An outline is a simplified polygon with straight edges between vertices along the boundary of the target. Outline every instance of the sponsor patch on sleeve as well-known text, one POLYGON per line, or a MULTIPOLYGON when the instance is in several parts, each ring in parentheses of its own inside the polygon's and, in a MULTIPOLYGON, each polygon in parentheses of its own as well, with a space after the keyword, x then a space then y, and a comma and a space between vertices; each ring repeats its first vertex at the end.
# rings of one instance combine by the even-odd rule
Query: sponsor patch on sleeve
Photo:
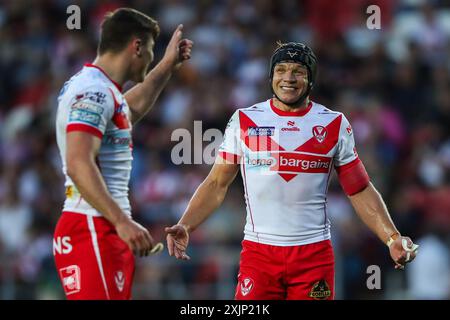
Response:
POLYGON ((104 109, 93 104, 91 105, 85 102, 81 103, 77 103, 72 106, 70 112, 69 118, 69 122, 80 122, 89 124, 95 126, 99 126, 101 121, 101 114, 103 110, 97 109, 99 108, 104 109))
POLYGON ((102 114, 104 110, 104 108, 99 105, 98 104, 87 101, 81 100, 83 101, 78 101, 74 103, 71 107, 71 110, 75 109, 88 111, 99 114, 102 114))

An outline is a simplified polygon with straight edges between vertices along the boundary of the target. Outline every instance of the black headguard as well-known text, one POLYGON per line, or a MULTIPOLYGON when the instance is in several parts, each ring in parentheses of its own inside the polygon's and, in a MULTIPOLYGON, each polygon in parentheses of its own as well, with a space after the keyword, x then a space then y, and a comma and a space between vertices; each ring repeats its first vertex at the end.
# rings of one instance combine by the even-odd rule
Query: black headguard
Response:
POLYGON ((281 62, 293 62, 298 63, 302 65, 307 68, 308 76, 308 85, 307 89, 304 93, 298 100, 293 103, 288 103, 282 102, 288 105, 295 105, 302 102, 308 96, 314 85, 315 81, 316 72, 317 64, 317 59, 311 48, 302 43, 290 42, 280 45, 274 52, 271 58, 270 65, 270 86, 273 94, 281 101, 276 95, 273 90, 272 83, 273 76, 275 65, 281 62))

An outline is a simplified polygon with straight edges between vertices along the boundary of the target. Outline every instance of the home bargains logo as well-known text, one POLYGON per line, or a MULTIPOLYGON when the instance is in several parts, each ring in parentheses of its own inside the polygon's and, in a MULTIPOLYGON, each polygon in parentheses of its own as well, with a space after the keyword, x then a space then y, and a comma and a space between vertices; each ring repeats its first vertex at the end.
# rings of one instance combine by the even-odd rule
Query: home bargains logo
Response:
POLYGON ((281 152, 279 153, 271 153, 272 157, 276 159, 275 164, 269 170, 279 172, 300 173, 328 173, 330 168, 331 161, 331 157, 316 156, 298 153, 286 152, 281 152))

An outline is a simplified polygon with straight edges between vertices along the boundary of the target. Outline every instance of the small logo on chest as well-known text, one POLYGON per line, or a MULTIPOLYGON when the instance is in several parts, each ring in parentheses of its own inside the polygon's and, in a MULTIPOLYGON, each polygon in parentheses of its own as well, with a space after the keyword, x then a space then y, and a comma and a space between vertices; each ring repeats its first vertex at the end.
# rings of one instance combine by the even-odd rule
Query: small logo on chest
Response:
POLYGON ((295 127, 295 121, 288 121, 287 124, 288 127, 285 127, 281 128, 281 131, 292 131, 296 132, 300 131, 300 127, 299 129, 296 125, 295 127))
POLYGON ((273 136, 275 132, 275 127, 263 126, 261 127, 249 127, 248 130, 248 136, 273 136))
POLYGON ((313 135, 319 143, 323 143, 327 135, 327 129, 323 126, 314 126, 312 129, 312 131, 313 135))

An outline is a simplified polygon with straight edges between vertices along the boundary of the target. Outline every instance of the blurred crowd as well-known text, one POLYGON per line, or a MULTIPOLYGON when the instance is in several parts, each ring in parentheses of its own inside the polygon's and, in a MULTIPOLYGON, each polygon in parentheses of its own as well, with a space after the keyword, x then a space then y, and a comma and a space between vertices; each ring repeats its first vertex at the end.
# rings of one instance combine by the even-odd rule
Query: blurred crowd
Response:
MULTIPOLYGON (((130 190, 134 217, 148 227, 155 239, 164 240, 163 228, 178 221, 191 196, 211 167, 205 164, 174 165, 171 159, 171 150, 178 141, 171 141, 171 133, 179 127, 193 132, 194 121, 201 120, 203 131, 212 128, 224 129, 229 118, 236 108, 247 107, 271 97, 268 84, 269 60, 277 41, 302 41, 312 46, 318 57, 318 82, 312 93, 312 100, 346 114, 354 129, 358 151, 374 184, 383 195, 393 219, 400 231, 421 245, 418 259, 403 272, 395 271, 387 249, 359 220, 335 178, 331 182, 328 198, 336 260, 336 299, 450 299, 450 1, 391 0, 277 0, 218 0, 166 0, 162 1, 130 0, 97 1, 83 0, 2 0, 0 6, 0 299, 60 299, 64 297, 54 265, 52 253, 52 234, 64 200, 63 176, 55 136, 56 99, 64 81, 95 57, 100 23, 106 12, 124 6, 135 8, 157 19, 162 31, 155 48, 156 62, 160 59, 173 31, 180 22, 184 24, 185 36, 195 42, 192 58, 171 80, 152 112, 134 128, 134 160, 130 190), (81 30, 68 30, 66 7, 76 3, 81 9, 81 30), (369 290, 366 285, 369 265, 381 266, 382 290, 369 290), (381 29, 368 30, 366 7, 375 3, 381 8, 381 29)), ((190 262, 178 262, 165 252, 158 256, 138 260, 133 295, 135 299, 232 299, 234 294, 245 215, 242 181, 239 176, 231 187, 222 207, 191 236, 190 262)))

